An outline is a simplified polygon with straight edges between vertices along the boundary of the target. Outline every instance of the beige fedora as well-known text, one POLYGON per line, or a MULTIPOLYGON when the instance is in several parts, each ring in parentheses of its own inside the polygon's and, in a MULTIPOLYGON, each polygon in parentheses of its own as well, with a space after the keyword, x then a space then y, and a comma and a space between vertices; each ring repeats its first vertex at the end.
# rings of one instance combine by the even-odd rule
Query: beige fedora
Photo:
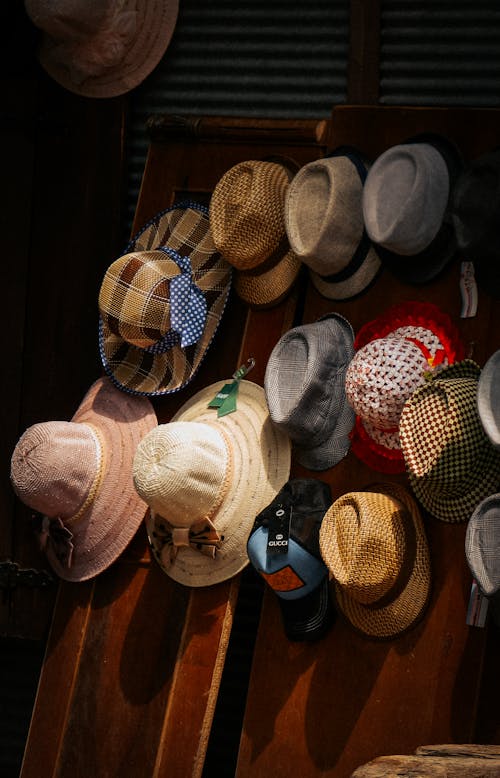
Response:
POLYGON ((416 501, 404 487, 391 483, 369 485, 364 491, 346 493, 336 500, 325 515, 320 530, 320 548, 322 556, 334 581, 337 605, 355 629, 372 638, 389 639, 401 635, 415 625, 423 615, 429 600, 431 581, 431 570, 429 550, 423 523, 416 501))
POLYGON ((52 421, 36 424, 28 428, 17 443, 11 459, 11 481, 15 492, 24 503, 41 514, 38 530, 41 544, 47 555, 50 564, 58 576, 69 581, 82 581, 95 576, 109 566, 123 551, 138 529, 148 508, 135 491, 132 478, 132 461, 138 442, 158 424, 151 402, 146 398, 131 398, 113 386, 107 378, 101 378, 90 387, 71 421, 52 421))
POLYGON ((269 416, 263 388, 244 379, 239 386, 236 411, 219 418, 215 409, 207 406, 221 388, 220 382, 206 387, 183 405, 169 423, 160 425, 142 440, 136 451, 133 468, 134 483, 138 493, 151 508, 145 522, 153 555, 164 571, 177 582, 193 587, 215 584, 234 576, 249 563, 246 545, 256 515, 268 505, 288 480, 290 469, 290 442, 287 436, 273 425, 269 416))
POLYGON ((107 98, 126 93, 144 80, 160 61, 170 43, 177 21, 179 2, 174 0, 25 0, 25 6, 32 23, 43 32, 38 54, 41 65, 54 80, 73 93, 88 97, 107 98))
POLYGON ((278 162, 263 160, 248 160, 233 166, 221 177, 212 194, 209 211, 211 230, 214 242, 224 259, 236 268, 234 287, 240 298, 253 307, 270 307, 277 304, 288 294, 298 277, 302 264, 291 250, 286 233, 284 216, 285 198, 293 174, 285 165, 278 162))

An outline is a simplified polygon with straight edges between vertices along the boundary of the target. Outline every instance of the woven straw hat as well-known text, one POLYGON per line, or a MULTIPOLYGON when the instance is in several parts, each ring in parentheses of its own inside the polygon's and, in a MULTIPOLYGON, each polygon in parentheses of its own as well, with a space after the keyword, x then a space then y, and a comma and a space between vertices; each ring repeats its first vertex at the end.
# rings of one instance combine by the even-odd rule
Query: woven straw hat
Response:
POLYGON ((271 352, 265 371, 264 386, 270 415, 275 425, 290 437, 294 445, 294 453, 301 465, 313 470, 325 470, 337 464, 348 452, 350 444, 349 437, 354 421, 354 413, 347 402, 345 392, 345 378, 347 367, 354 354, 353 344, 354 334, 351 324, 341 315, 332 313, 315 322, 293 328, 282 336, 271 352))
POLYGON ((436 277, 456 254, 457 248, 455 232, 451 224, 449 214, 452 192, 462 166, 460 154, 453 144, 445 138, 435 134, 423 134, 386 150, 375 161, 368 174, 363 191, 363 216, 367 233, 375 245, 383 264, 391 273, 404 282, 415 284, 425 283, 436 277))
POLYGON ((312 281, 320 293, 327 298, 337 300, 348 299, 362 292, 372 283, 382 265, 364 228, 362 206, 362 192, 369 165, 361 153, 352 147, 341 147, 328 156, 304 165, 294 177, 287 192, 285 208, 286 229, 290 244, 297 257, 309 267, 312 281))
POLYGON ((220 382, 206 387, 181 407, 170 423, 159 426, 140 442, 134 459, 133 472, 135 488, 151 509, 145 523, 153 555, 162 568, 171 578, 184 585, 196 587, 214 584, 232 577, 248 564, 246 545, 255 517, 274 497, 288 480, 290 469, 290 443, 287 437, 270 422, 263 389, 254 383, 245 380, 240 382, 236 411, 218 419, 216 409, 206 407, 221 388, 220 382))
POLYGON ((415 625, 422 617, 429 599, 431 582, 430 556, 423 523, 415 500, 401 485, 389 483, 371 485, 364 491, 347 493, 335 501, 325 515, 320 530, 320 551, 333 579, 338 607, 356 629, 372 638, 389 639, 400 635, 415 625))
POLYGON ((26 505, 43 515, 38 529, 41 545, 45 549, 50 565, 60 577, 69 581, 81 581, 94 577, 108 567, 123 551, 138 529, 147 507, 135 491, 132 479, 132 461, 138 442, 158 424, 153 408, 147 398, 130 398, 116 388, 104 377, 91 386, 70 422, 52 421, 36 424, 28 428, 18 441, 11 459, 11 481, 16 494, 26 505))
POLYGON ((466 359, 430 376, 424 385, 416 390, 403 407, 399 428, 401 447, 410 483, 416 495, 424 507, 436 518, 449 522, 457 522, 468 520, 473 510, 480 501, 497 490, 500 483, 500 452, 493 447, 482 427, 477 410, 477 391, 480 369, 472 360, 466 359))
POLYGON ((178 0, 25 0, 25 7, 32 21, 43 33, 38 55, 42 66, 53 79, 71 92, 88 97, 107 98, 125 93, 143 81, 157 65, 167 49, 175 28, 178 12, 178 0))
POLYGON ((269 307, 276 304, 286 296, 297 279, 302 264, 290 249, 285 229, 284 211, 285 197, 293 174, 284 165, 277 162, 258 160, 249 160, 233 166, 219 180, 212 195, 210 205, 210 224, 215 245, 225 259, 236 268, 235 279, 235 290, 246 303, 255 307, 269 307))
POLYGON ((485 431, 492 444, 496 448, 500 450, 500 350, 496 350, 489 358, 481 371, 478 384, 478 397, 477 395, 479 417, 485 431))
POLYGON ((100 354, 105 371, 119 388, 129 393, 143 395, 162 395, 179 391, 193 378, 214 337, 224 311, 230 289, 232 269, 215 248, 210 232, 207 209, 194 203, 175 206, 159 213, 130 242, 124 255, 118 258, 107 270, 99 294, 100 324, 100 354))
POLYGON ((379 317, 366 323, 359 331, 354 342, 356 352, 348 367, 346 375, 346 397, 356 414, 355 426, 351 436, 351 448, 358 458, 377 471, 390 473, 404 472, 405 466, 399 439, 399 419, 405 402, 418 387, 424 384, 428 373, 463 358, 464 348, 458 331, 448 315, 432 304, 410 301, 390 307, 379 317))

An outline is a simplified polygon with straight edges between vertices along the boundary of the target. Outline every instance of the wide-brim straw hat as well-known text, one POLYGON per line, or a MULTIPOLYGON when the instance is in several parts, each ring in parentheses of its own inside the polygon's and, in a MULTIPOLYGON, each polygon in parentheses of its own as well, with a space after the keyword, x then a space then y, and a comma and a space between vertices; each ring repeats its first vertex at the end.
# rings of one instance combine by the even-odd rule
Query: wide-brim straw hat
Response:
POLYGON ((101 378, 90 387, 70 422, 46 422, 33 425, 24 432, 14 450, 11 463, 11 480, 15 492, 24 503, 50 520, 51 527, 45 527, 45 549, 50 565, 58 576, 69 581, 81 581, 94 577, 110 566, 124 550, 135 534, 148 508, 135 490, 132 478, 132 463, 136 448, 142 438, 158 424, 151 402, 146 398, 131 398, 113 386, 107 378, 101 378), (69 566, 66 552, 63 562, 57 540, 62 534, 73 545, 73 551, 69 566))
POLYGON ((421 504, 436 518, 453 523, 468 520, 473 510, 482 499, 498 490, 500 482, 500 451, 494 448, 482 427, 477 408, 477 390, 481 367, 469 359, 465 359, 431 375, 422 387, 416 390, 405 404, 401 415, 399 428, 401 447, 410 484, 421 504))
POLYGON ((412 284, 425 284, 438 276, 455 256, 457 252, 457 241, 450 214, 451 199, 456 182, 463 165, 462 157, 458 149, 449 139, 434 133, 425 133, 414 137, 383 152, 375 161, 370 169, 363 190, 363 211, 365 227, 385 268, 401 281, 412 284))
POLYGON ((388 473, 405 472, 405 465, 399 438, 399 420, 404 403, 417 388, 426 382, 426 374, 464 358, 464 347, 458 330, 451 318, 436 305, 411 300, 391 306, 380 315, 364 324, 357 333, 354 343, 355 354, 346 372, 346 397, 357 414, 351 437, 351 448, 359 459, 375 470, 388 473))
POLYGON ((289 438, 271 423, 262 387, 243 379, 239 386, 236 411, 218 418, 216 408, 207 406, 222 388, 221 382, 204 388, 183 405, 168 424, 161 425, 143 440, 137 450, 134 462, 134 482, 138 492, 151 508, 145 521, 153 555, 168 576, 186 586, 197 587, 215 584, 230 578, 242 570, 249 562, 246 546, 256 515, 269 504, 289 478, 291 455, 289 438), (172 537, 193 533, 199 524, 206 525, 218 534, 211 556, 192 545, 179 547, 171 558, 172 537))
POLYGON ((293 177, 293 171, 279 161, 261 160, 247 160, 232 166, 217 182, 210 200, 210 222, 214 243, 222 255, 235 269, 234 287, 240 298, 249 305, 256 308, 268 308, 277 304, 286 297, 297 280, 302 264, 291 249, 286 233, 284 213, 286 192, 293 177))
POLYGON ((416 625, 423 615, 429 600, 431 585, 431 570, 429 550, 423 522, 416 502, 405 488, 397 484, 384 483, 367 486, 366 490, 347 493, 336 500, 325 515, 320 530, 320 550, 334 583, 337 606, 356 630, 372 638, 390 639, 401 635, 416 625))
POLYGON ((370 163, 362 153, 354 147, 341 146, 325 157, 306 164, 295 175, 287 192, 285 207, 285 218, 287 234, 292 248, 298 258, 308 267, 313 284, 323 296, 335 300, 351 299, 364 291, 372 284, 380 269, 381 262, 364 228, 362 205, 362 191, 370 163))
POLYGON ((157 396, 177 392, 190 382, 198 370, 214 338, 225 309, 231 285, 232 269, 216 249, 211 236, 207 208, 196 203, 183 202, 161 212, 133 237, 122 256, 113 262, 106 272, 99 293, 100 322, 99 327, 99 342, 102 364, 109 377, 121 390, 137 395, 157 396))
POLYGON ((491 355, 482 369, 478 383, 478 390, 477 399, 479 416, 483 427, 494 448, 500 449, 500 350, 497 350, 491 355))
POLYGON ((125 0, 119 3, 112 0, 26 0, 25 5, 32 22, 43 32, 38 54, 41 65, 55 81, 73 93, 88 97, 107 98, 123 94, 140 84, 155 68, 163 56, 171 40, 177 21, 179 1, 175 0, 125 0))
POLYGON ((500 239, 498 227, 498 214, 500 210, 500 149, 496 148, 467 163, 459 176, 454 189, 451 208, 451 218, 455 231, 459 253, 463 258, 473 262, 475 276, 480 286, 489 294, 496 298, 500 298, 500 264, 498 260, 500 253, 500 239))

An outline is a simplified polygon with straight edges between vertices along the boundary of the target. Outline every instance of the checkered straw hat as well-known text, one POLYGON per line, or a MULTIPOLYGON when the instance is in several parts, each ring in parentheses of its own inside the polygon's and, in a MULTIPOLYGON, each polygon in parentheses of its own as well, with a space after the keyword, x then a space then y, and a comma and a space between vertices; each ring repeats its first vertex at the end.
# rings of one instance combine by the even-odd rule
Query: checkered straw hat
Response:
POLYGON ((207 208, 194 203, 184 203, 165 210, 154 217, 130 242, 124 255, 118 258, 107 270, 99 293, 100 327, 100 354, 105 371, 119 388, 129 393, 143 395, 162 395, 179 391, 193 378, 214 337, 224 311, 230 288, 232 268, 220 255, 215 247, 210 232, 207 208))
POLYGON ((421 619, 429 600, 431 581, 430 555, 422 519, 416 502, 405 488, 396 483, 372 484, 362 491, 347 493, 336 500, 324 516, 320 530, 320 548, 322 556, 334 581, 337 605, 355 629, 372 638, 387 639, 394 638, 409 630, 421 619))
POLYGON ((347 367, 354 353, 353 346, 354 335, 351 324, 341 315, 332 313, 315 322, 293 328, 282 336, 272 351, 265 370, 264 386, 270 415, 275 425, 289 435, 294 445, 294 454, 302 465, 313 470, 324 470, 337 464, 348 452, 350 444, 349 437, 354 421, 354 413, 347 402, 345 394, 345 376, 347 367))
POLYGON ((421 504, 436 518, 449 522, 458 522, 467 520, 478 503, 487 496, 497 491, 500 484, 500 451, 494 448, 481 425, 477 408, 477 389, 480 372, 479 365, 467 358, 431 375, 423 386, 416 390, 403 407, 399 428, 401 447, 410 483, 421 504))
POLYGON ((210 205, 210 223, 215 245, 222 255, 236 270, 234 284, 236 292, 245 302, 254 307, 272 307, 286 296, 297 279, 302 264, 291 250, 286 233, 284 213, 285 198, 293 173, 284 165, 277 162, 258 160, 249 160, 233 166, 219 180, 212 195, 210 205))
POLYGON ((313 284, 322 295, 330 299, 338 300, 349 299, 361 293, 373 282, 381 267, 381 262, 364 228, 362 206, 362 195, 363 187, 370 164, 361 152, 352 147, 343 145, 324 158, 305 164, 294 177, 287 192, 285 208, 286 229, 293 251, 309 269, 313 284))
POLYGON ((432 304, 409 301, 391 307, 380 316, 364 325, 359 331, 354 343, 356 354, 346 370, 346 395, 349 403, 356 412, 356 421, 351 437, 351 448, 358 458, 377 471, 390 473, 404 472, 405 466, 399 439, 399 421, 404 403, 418 387, 424 384, 426 373, 464 358, 464 349, 458 331, 448 315, 432 304))

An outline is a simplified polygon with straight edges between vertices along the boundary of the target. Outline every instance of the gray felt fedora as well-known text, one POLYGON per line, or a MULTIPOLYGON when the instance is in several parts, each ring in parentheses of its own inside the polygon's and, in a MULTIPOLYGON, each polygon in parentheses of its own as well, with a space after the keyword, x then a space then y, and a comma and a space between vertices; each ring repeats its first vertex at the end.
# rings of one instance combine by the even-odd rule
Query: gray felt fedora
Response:
POLYGON ((292 328, 282 336, 272 351, 266 367, 264 382, 267 403, 272 421, 290 437, 293 445, 293 452, 300 464, 312 470, 325 470, 337 464, 348 452, 350 445, 350 434, 356 417, 346 398, 345 379, 347 367, 354 355, 354 333, 351 325, 342 315, 331 313, 312 323, 292 328))
POLYGON ((495 448, 500 449, 500 350, 496 350, 489 358, 481 371, 478 383, 477 398, 478 410, 481 423, 488 437, 495 448))
POLYGON ((337 300, 348 299, 361 293, 371 284, 380 270, 381 262, 364 228, 362 206, 362 193, 370 162, 354 147, 342 146, 327 156, 304 165, 294 177, 287 192, 285 203, 285 220, 288 239, 294 252, 310 270, 311 281, 323 296, 337 300))
POLYGON ((475 508, 467 524, 465 542, 465 553, 468 566, 481 592, 487 599, 492 608, 492 614, 496 624, 500 623, 500 493, 494 493, 483 499, 475 508))
POLYGON ((363 218, 368 235, 376 246, 383 265, 401 281, 413 284, 425 283, 435 278, 453 258, 457 251, 455 232, 451 223, 450 205, 453 189, 462 167, 461 155, 456 147, 444 137, 430 133, 416 136, 383 152, 375 161, 368 174, 363 191, 363 218))

